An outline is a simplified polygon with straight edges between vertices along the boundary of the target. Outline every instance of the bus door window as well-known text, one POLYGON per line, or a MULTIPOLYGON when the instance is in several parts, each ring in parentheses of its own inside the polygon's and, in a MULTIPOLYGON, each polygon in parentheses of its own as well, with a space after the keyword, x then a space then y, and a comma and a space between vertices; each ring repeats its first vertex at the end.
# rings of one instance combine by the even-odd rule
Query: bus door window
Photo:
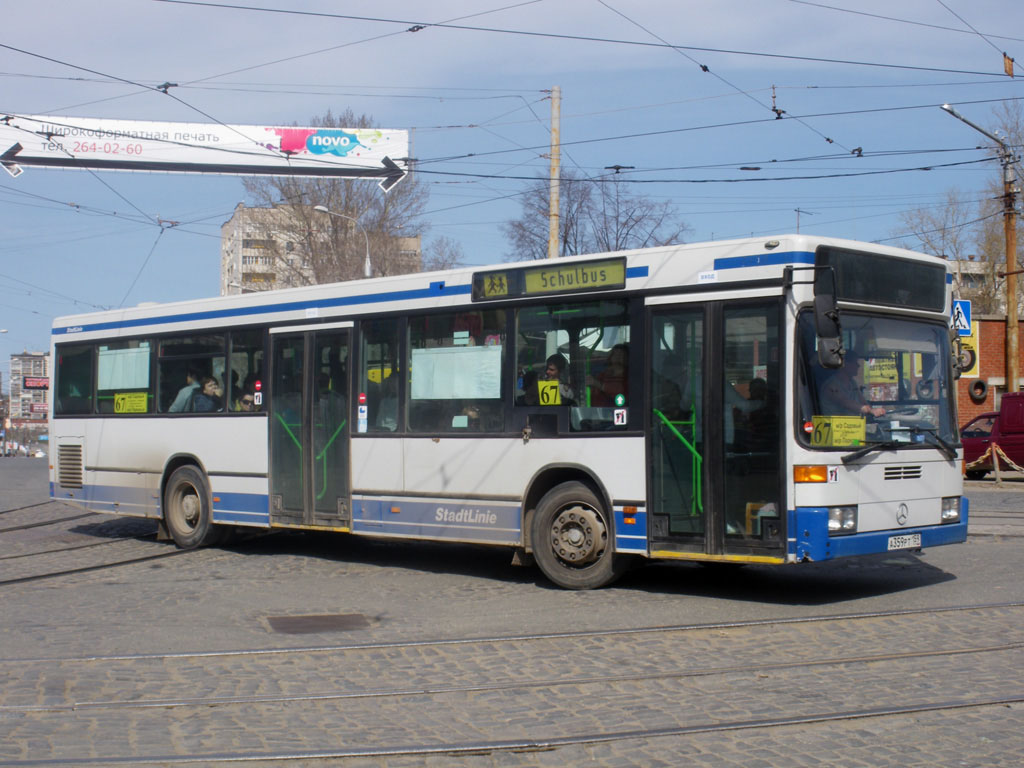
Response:
POLYGON ((273 360, 272 415, 270 426, 271 472, 274 495, 280 499, 275 501, 276 512, 301 512, 304 508, 303 486, 304 478, 303 444, 305 440, 303 428, 302 397, 304 354, 304 340, 302 336, 282 336, 275 339, 273 360))
POLYGON ((360 343, 359 370, 357 381, 357 389, 360 399, 355 431, 359 433, 388 433, 397 431, 399 424, 399 384, 400 380, 399 351, 399 330, 398 319, 361 320, 359 333, 360 343))
POLYGON ((780 472, 780 407, 779 312, 776 303, 762 307, 725 307, 724 312, 723 432, 725 456, 724 526, 726 538, 776 538, 781 532, 778 522, 781 499, 780 472), (769 519, 775 521, 770 528, 766 527, 769 519))
POLYGON ((312 468, 313 502, 315 511, 325 515, 337 514, 339 501, 347 505, 348 489, 348 396, 348 330, 317 332, 315 338, 313 375, 314 381, 312 427, 312 468))
POLYGON ((477 310, 451 314, 420 316, 409 320, 409 395, 408 408, 409 430, 415 432, 503 432, 505 427, 502 375, 506 328, 505 310, 477 310))
POLYGON ((705 451, 702 423, 702 386, 704 367, 704 309, 682 309, 656 315, 652 323, 651 376, 651 480, 652 536, 658 539, 672 537, 695 539, 697 552, 704 549, 705 520, 703 483, 705 451))

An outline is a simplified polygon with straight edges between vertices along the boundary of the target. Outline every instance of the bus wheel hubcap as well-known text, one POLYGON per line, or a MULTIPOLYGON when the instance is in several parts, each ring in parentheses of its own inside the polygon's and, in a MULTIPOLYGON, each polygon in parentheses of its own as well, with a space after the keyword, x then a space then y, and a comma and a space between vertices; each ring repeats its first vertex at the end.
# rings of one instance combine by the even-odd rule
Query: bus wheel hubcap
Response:
POLYGON ((552 529, 552 543, 553 551, 562 562, 575 566, 585 565, 597 560, 604 550, 606 538, 606 528, 600 516, 592 508, 576 506, 563 510, 555 519, 552 529))
POLYGON ((194 494, 186 494, 182 497, 180 506, 184 522, 191 528, 194 528, 198 521, 200 509, 198 496, 194 494))

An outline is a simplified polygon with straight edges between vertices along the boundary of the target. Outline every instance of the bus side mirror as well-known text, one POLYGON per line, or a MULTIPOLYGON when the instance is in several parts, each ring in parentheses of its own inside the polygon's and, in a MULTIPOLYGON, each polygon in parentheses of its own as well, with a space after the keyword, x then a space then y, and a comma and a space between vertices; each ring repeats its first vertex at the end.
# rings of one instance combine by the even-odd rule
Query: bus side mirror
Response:
POLYGON ((844 351, 842 345, 841 329, 838 310, 834 295, 829 293, 815 295, 814 306, 819 363, 825 368, 834 369, 840 368, 843 363, 844 351))
POLYGON ((973 351, 963 348, 961 338, 956 331, 951 331, 952 360, 953 376, 954 380, 959 379, 964 371, 974 367, 975 360, 973 351))

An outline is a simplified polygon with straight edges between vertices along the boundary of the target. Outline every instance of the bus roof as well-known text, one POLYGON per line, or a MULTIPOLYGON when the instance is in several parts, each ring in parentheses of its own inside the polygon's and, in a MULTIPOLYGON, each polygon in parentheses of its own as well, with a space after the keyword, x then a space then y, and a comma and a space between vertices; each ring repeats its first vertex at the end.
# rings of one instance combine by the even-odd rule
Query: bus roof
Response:
MULTIPOLYGON (((341 320, 361 315, 470 304, 474 273, 485 271, 530 269, 546 263, 533 261, 486 266, 477 265, 442 271, 410 274, 165 303, 145 303, 134 307, 58 317, 51 328, 55 341, 102 336, 136 336, 148 332, 304 321, 341 320)), ((824 246, 864 251, 901 258, 945 263, 944 259, 898 248, 849 240, 794 234, 768 237, 674 245, 557 259, 560 266, 614 258, 625 259, 625 291, 724 286, 731 284, 781 278, 785 266, 813 266, 816 248, 824 246)), ((947 265, 947 284, 951 278, 947 265)))

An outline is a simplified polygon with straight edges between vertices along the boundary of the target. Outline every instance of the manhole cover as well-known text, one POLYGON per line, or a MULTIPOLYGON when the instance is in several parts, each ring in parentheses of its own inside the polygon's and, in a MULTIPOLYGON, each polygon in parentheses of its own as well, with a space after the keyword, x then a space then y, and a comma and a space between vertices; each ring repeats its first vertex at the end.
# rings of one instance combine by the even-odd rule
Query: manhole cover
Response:
POLYGON ((287 634, 305 634, 362 629, 368 628, 371 624, 363 614, 321 614, 319 615, 272 616, 267 618, 271 628, 275 632, 287 634))

